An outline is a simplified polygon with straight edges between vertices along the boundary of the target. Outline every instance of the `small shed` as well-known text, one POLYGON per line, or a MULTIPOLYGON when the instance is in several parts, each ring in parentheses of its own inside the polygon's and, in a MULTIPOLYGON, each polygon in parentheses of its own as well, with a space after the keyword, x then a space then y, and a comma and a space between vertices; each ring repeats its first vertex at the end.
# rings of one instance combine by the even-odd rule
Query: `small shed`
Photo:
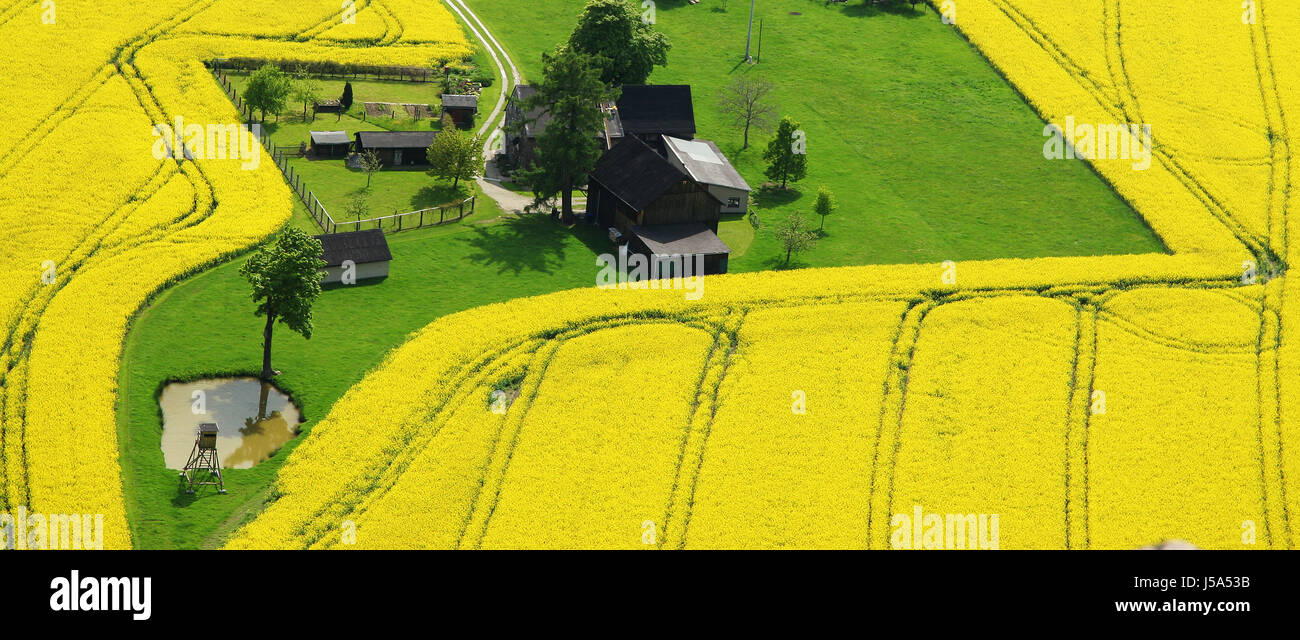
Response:
POLYGON ((340 99, 326 99, 313 104, 313 114, 326 113, 331 113, 340 114, 344 112, 340 99))
POLYGON ((689 271, 693 275, 710 275, 727 273, 730 249, 708 225, 699 223, 630 227, 630 250, 649 256, 653 265, 655 260, 664 260, 666 265, 674 265, 673 258, 692 260, 702 258, 703 273, 696 272, 694 265, 685 265, 682 272, 675 272, 670 268, 666 275, 679 278, 689 271))
POLYGON ((478 96, 474 95, 442 94, 441 98, 442 104, 442 115, 451 117, 457 127, 467 127, 471 126, 478 111, 478 96))
POLYGON ((355 152, 362 153, 372 150, 376 152, 385 167, 420 165, 427 164, 427 150, 436 135, 435 131, 364 131, 356 133, 355 152))
POLYGON ((311 153, 317 157, 346 157, 351 145, 351 140, 346 131, 310 131, 311 153))
POLYGON ((320 235, 315 237, 321 243, 323 250, 322 258, 325 263, 323 284, 342 282, 346 267, 344 263, 349 260, 354 269, 355 281, 387 277, 392 257, 383 232, 377 228, 367 230, 320 235))

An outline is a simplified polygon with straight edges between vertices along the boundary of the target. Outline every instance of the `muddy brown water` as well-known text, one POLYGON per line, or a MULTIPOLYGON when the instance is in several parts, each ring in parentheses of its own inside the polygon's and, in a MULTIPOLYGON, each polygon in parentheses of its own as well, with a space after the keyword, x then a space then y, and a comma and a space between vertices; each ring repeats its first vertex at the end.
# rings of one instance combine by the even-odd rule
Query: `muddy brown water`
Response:
POLYGON ((268 458, 298 434, 301 412, 289 396, 273 385, 254 378, 220 378, 167 384, 159 398, 163 421, 161 445, 167 469, 179 470, 184 467, 194 447, 198 425, 214 421, 218 426, 217 452, 223 468, 247 469, 268 458))

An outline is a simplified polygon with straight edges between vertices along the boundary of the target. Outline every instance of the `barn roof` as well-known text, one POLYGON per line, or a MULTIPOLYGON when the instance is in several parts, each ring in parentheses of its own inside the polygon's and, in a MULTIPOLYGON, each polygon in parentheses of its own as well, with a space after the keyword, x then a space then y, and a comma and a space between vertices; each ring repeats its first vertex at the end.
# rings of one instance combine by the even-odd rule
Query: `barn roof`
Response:
POLYGON ((313 144, 327 145, 346 144, 350 144, 351 140, 346 131, 310 131, 310 137, 313 144))
POLYGON ((703 139, 685 140, 664 135, 665 148, 681 162, 690 176, 697 182, 747 191, 752 190, 748 184, 712 141, 703 139))
POLYGON ((477 109, 478 101, 478 96, 472 95, 444 94, 441 98, 443 108, 477 109))
POLYGON ((315 236, 321 243, 323 250, 323 259, 327 267, 341 266, 344 260, 351 260, 357 264, 390 261, 392 257, 383 232, 377 228, 367 230, 327 234, 315 236))
POLYGON ((717 236, 708 225, 696 223, 690 224, 674 224, 631 227, 630 231, 644 243, 652 255, 706 255, 729 254, 730 250, 717 236))
POLYGON ((626 138, 603 154, 589 177, 612 193, 634 211, 642 211, 670 188, 688 177, 638 138, 626 138))
POLYGON ((696 131, 690 85, 622 85, 622 93, 616 102, 624 131, 636 134, 693 133, 696 131))
POLYGON ((395 149, 426 148, 430 146, 436 134, 434 131, 363 131, 356 134, 358 140, 364 149, 395 149))

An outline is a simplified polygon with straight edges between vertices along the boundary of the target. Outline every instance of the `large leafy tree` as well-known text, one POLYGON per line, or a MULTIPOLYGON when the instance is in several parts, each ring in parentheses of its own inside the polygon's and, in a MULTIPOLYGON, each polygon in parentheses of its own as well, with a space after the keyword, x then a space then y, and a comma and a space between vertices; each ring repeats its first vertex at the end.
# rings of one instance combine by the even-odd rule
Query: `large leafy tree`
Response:
POLYGON ((430 174, 440 178, 453 180, 453 189, 457 188, 460 179, 472 180, 480 174, 484 165, 481 138, 452 128, 445 128, 436 135, 432 144, 427 150, 428 161, 431 166, 430 174))
POLYGON ((251 108, 260 112, 260 121, 264 121, 268 112, 277 116, 286 109, 292 88, 292 80, 275 65, 265 64, 251 74, 244 95, 244 100, 251 108))
POLYGON ((261 377, 268 380, 276 374, 271 367, 271 351, 273 328, 276 320, 309 339, 313 330, 312 305, 320 294, 323 262, 321 243, 301 229, 291 227, 255 252, 239 271, 252 286, 252 300, 257 303, 256 315, 266 317, 263 339, 263 363, 261 377))
POLYGON ((600 79, 609 86, 645 83, 655 66, 667 65, 667 54, 671 47, 665 35, 656 31, 637 6, 626 0, 590 0, 585 7, 568 41, 569 48, 595 56, 600 68, 600 79))
POLYGON ((806 176, 806 153, 805 142, 798 123, 788 116, 782 118, 777 128, 777 132, 764 153, 763 158, 768 164, 765 174, 770 180, 779 180, 781 188, 785 190, 788 181, 799 181, 806 176))
POLYGON ((535 85, 536 92, 523 106, 526 113, 540 108, 551 118, 537 140, 535 157, 532 166, 518 173, 532 186, 534 201, 530 207, 536 209, 559 195, 565 220, 572 218, 572 191, 594 167, 602 152, 597 138, 604 128, 604 116, 599 104, 617 99, 617 90, 608 88, 601 80, 592 56, 565 48, 544 56, 543 81, 535 85))

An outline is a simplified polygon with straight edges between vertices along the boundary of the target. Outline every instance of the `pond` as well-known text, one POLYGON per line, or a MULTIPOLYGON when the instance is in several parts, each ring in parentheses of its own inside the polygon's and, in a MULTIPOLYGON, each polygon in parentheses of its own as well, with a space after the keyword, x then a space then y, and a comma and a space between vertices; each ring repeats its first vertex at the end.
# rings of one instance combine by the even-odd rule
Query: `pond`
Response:
POLYGON ((167 384, 159 398, 163 418, 162 447, 167 469, 179 470, 184 467, 193 449, 199 423, 214 423, 218 425, 217 452, 223 468, 247 469, 270 457, 298 433, 301 416, 299 409, 289 396, 271 384, 255 377, 210 379, 167 384))

